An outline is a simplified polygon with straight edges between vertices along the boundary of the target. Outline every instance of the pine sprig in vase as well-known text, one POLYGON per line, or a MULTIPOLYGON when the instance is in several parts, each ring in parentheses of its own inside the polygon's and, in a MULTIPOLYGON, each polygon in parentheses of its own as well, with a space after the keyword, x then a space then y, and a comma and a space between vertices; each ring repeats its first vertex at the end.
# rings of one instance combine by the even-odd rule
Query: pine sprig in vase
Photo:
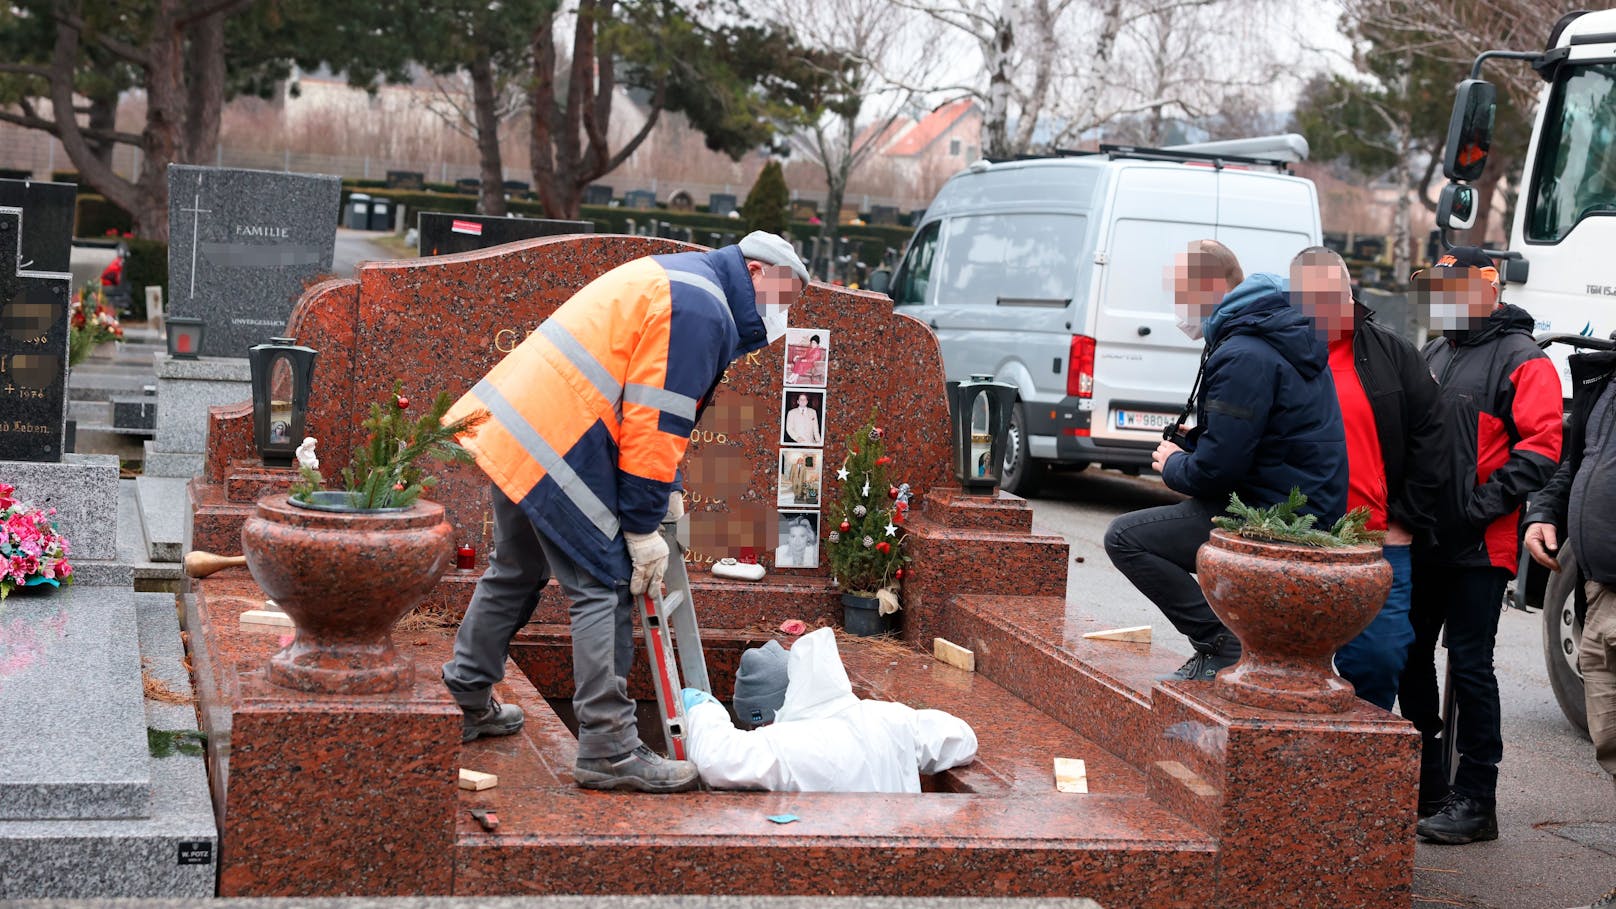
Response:
MULTIPOLYGON (((441 419, 455 401, 448 392, 440 392, 432 404, 417 420, 407 417, 412 400, 402 394, 402 382, 395 382, 391 396, 381 402, 371 403, 369 416, 360 424, 369 433, 366 443, 359 445, 341 475, 351 509, 410 507, 439 480, 425 471, 420 461, 430 459, 445 463, 464 463, 473 459, 454 437, 483 423, 489 416, 484 410, 446 426, 441 419)), ((324 486, 313 439, 308 437, 298 449, 297 458, 301 479, 291 487, 291 497, 305 502, 324 486)))
POLYGON ((828 509, 830 532, 828 537, 830 561, 839 587, 850 595, 880 598, 883 614, 898 609, 897 591, 909 559, 903 554, 904 532, 902 528, 908 509, 907 485, 892 486, 889 471, 895 460, 886 452, 882 430, 875 425, 875 410, 853 437, 849 453, 837 475, 841 483, 840 497, 828 509))

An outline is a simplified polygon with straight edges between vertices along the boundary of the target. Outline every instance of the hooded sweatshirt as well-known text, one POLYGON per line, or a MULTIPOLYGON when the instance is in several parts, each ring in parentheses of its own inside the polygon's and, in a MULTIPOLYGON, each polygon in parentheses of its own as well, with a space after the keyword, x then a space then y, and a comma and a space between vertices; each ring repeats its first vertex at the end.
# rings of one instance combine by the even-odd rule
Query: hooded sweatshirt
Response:
POLYGON ((1309 498, 1303 511, 1317 516, 1327 525, 1345 512, 1348 484, 1348 465, 1342 417, 1328 362, 1328 347, 1317 334, 1311 321, 1289 302, 1286 282, 1271 274, 1254 274, 1228 293, 1202 325, 1208 349, 1196 403, 1197 427, 1191 435, 1191 450, 1173 456, 1164 464, 1163 481, 1175 491, 1224 505, 1233 492, 1248 506, 1265 507, 1284 501, 1294 486, 1309 498))
POLYGON ((735 729, 722 705, 706 701, 688 710, 687 754, 708 786, 718 788, 804 792, 808 791, 919 793, 921 773, 934 773, 973 761, 978 746, 975 734, 965 721, 939 710, 916 710, 903 704, 857 699, 839 657, 833 630, 825 627, 799 639, 789 650, 787 693, 772 725, 749 731, 735 729))

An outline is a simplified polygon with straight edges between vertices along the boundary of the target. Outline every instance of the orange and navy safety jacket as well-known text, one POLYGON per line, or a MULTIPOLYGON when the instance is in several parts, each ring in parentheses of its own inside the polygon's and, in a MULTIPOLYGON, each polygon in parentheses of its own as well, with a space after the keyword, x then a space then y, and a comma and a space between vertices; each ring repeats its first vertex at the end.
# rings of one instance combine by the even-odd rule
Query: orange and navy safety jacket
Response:
POLYGON ((685 253, 637 259, 609 271, 580 290, 531 333, 445 415, 446 422, 486 409, 491 419, 459 439, 500 490, 523 509, 537 530, 598 580, 609 585, 627 581, 632 571, 622 532, 648 533, 657 530, 679 481, 678 469, 695 425, 728 365, 736 358, 766 345, 766 335, 744 259, 736 245, 705 253, 685 253))
POLYGON ((1498 567, 1514 573, 1518 566, 1518 517, 1526 498, 1543 487, 1555 472, 1562 452, 1563 391, 1557 370, 1533 340, 1534 318, 1520 307, 1506 305, 1496 309, 1486 322, 1465 332, 1432 339, 1422 351, 1438 385, 1448 440, 1446 480, 1436 508, 1435 555, 1439 563, 1459 567, 1498 567))

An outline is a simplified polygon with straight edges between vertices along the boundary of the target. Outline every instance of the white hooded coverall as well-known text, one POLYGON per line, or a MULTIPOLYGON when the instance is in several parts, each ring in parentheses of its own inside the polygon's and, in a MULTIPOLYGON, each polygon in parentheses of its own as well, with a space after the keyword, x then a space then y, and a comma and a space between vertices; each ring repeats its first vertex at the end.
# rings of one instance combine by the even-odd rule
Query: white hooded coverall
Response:
POLYGON ((840 660, 833 631, 825 627, 801 638, 789 649, 787 693, 772 725, 745 732, 734 727, 724 706, 706 701, 688 711, 687 756, 696 766, 704 782, 714 788, 744 788, 800 792, 818 791, 920 793, 920 773, 936 773, 974 760, 977 738, 968 723, 942 710, 916 710, 903 704, 857 699, 840 660))

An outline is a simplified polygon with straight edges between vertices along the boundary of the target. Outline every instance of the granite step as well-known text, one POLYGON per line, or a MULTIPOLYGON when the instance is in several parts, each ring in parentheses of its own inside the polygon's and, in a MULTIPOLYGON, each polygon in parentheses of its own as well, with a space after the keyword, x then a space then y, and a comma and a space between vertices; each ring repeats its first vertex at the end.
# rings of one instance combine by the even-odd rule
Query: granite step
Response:
POLYGON ((128 587, 96 587, 79 584, 44 593, 13 594, 0 618, 0 635, 7 643, 0 661, 0 820, 140 818, 150 816, 152 791, 146 739, 135 595, 128 587))
POLYGON ((113 416, 113 407, 110 400, 71 400, 68 405, 67 417, 78 422, 81 426, 92 425, 111 425, 113 416))
POLYGON ((1150 728, 1151 699, 1157 676, 1175 671, 1186 656, 1154 645, 1088 640, 1081 636, 1088 631, 1104 630, 1106 626, 1072 608, 1060 597, 1000 597, 973 595, 954 598, 940 617, 937 634, 975 652, 978 672, 1082 735, 1112 744, 1114 751, 1134 767, 1144 767, 1151 759, 1152 740, 1137 731, 1150 728))
POLYGON ((152 562, 178 563, 184 556, 185 526, 190 517, 186 489, 189 481, 183 478, 142 476, 135 479, 140 525, 146 544, 147 559, 152 562))
POLYGON ((118 534, 117 561, 131 567, 133 584, 143 589, 177 584, 183 579, 182 564, 177 561, 154 561, 150 559, 140 512, 137 479, 121 479, 119 483, 118 534))
MULTIPOLYGON (((79 899, 183 897, 211 898, 215 891, 217 838, 204 758, 199 755, 178 753, 162 758, 148 757, 152 792, 150 817, 125 819, 0 821, 0 900, 37 898, 79 899)), ((181 701, 193 697, 173 594, 134 594, 141 661, 146 672, 181 701)), ((197 723, 194 704, 144 700, 144 724, 153 730, 194 731, 197 723)), ((150 755, 142 735, 142 753, 150 755)))

